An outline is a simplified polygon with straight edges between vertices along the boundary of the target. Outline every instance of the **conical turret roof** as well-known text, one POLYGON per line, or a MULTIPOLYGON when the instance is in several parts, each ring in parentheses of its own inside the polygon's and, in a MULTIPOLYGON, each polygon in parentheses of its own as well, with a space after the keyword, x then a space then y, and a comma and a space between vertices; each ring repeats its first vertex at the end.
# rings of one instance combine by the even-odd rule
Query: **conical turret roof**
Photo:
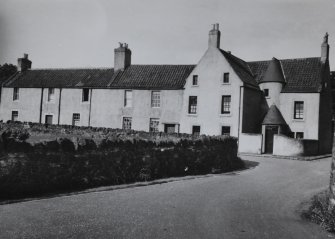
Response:
POLYGON ((265 73, 264 72, 264 76, 259 83, 272 82, 286 83, 285 82, 285 80, 280 62, 278 59, 274 58, 273 57, 265 73))
POLYGON ((269 109, 262 123, 264 125, 286 125, 286 121, 284 119, 281 113, 274 103, 269 109))

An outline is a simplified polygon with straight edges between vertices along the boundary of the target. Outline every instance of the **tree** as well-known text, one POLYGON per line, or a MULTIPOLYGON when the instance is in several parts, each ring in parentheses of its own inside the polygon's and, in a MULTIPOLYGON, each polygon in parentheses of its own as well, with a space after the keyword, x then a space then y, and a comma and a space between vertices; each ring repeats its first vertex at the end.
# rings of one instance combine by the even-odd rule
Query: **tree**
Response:
POLYGON ((7 64, 7 63, 1 66, 0 64, 0 79, 7 78, 16 73, 17 71, 17 67, 11 64, 7 64))

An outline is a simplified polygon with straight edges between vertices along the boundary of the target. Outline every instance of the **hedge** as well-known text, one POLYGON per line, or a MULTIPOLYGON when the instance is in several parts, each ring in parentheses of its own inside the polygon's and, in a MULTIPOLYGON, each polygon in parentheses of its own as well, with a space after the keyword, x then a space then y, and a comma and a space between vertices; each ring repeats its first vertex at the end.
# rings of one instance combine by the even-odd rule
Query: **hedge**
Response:
POLYGON ((29 123, 30 124, 11 123, 0 123, 0 147, 2 154, 0 161, 0 198, 5 199, 30 196, 65 190, 74 190, 107 185, 113 185, 158 179, 163 178, 231 171, 244 167, 243 163, 237 156, 237 140, 233 137, 221 136, 217 137, 203 136, 197 137, 185 134, 175 134, 153 133, 115 129, 101 128, 46 125, 29 123))

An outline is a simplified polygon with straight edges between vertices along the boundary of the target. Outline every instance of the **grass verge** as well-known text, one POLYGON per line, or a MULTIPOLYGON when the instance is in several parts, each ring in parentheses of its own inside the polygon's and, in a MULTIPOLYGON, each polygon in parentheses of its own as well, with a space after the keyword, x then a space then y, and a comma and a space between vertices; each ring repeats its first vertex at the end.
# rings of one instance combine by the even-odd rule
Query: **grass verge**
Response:
POLYGON ((312 200, 311 205, 307 210, 302 213, 302 217, 321 226, 323 228, 329 232, 334 233, 335 233, 335 208, 331 209, 333 210, 328 210, 329 206, 329 191, 325 191, 313 197, 312 200))

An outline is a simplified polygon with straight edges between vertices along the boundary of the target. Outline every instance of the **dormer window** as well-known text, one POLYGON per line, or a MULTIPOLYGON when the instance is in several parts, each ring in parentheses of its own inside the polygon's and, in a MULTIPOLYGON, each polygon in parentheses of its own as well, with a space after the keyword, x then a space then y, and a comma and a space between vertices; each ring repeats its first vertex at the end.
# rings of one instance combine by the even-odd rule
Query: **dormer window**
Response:
POLYGON ((269 89, 265 89, 263 90, 264 94, 265 97, 269 97, 269 89))
POLYGON ((194 86, 198 86, 198 75, 193 75, 192 84, 194 86))
POLYGON ((229 82, 229 74, 227 71, 225 74, 224 72, 223 78, 223 82, 224 84, 228 84, 229 82))

